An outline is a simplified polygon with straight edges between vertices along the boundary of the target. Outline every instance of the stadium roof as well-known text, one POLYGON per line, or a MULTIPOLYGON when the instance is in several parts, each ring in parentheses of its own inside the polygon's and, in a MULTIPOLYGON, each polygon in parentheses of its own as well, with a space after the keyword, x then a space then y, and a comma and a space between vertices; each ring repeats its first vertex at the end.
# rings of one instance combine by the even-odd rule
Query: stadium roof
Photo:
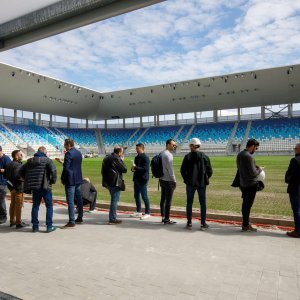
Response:
POLYGON ((241 108, 296 103, 300 103, 300 65, 287 66, 261 70, 249 71, 240 73, 190 80, 140 88, 103 93, 95 91, 73 84, 5 64, 0 64, 0 102, 2 107, 83 119, 97 120, 146 116, 179 113, 207 111, 213 110, 241 108))
POLYGON ((39 40, 47 37, 73 29, 96 22, 128 12, 154 4, 165 1, 166 0, 75 0, 45 0, 41 1, 33 0, 1 0, 0 21, 0 51, 6 50, 39 40))

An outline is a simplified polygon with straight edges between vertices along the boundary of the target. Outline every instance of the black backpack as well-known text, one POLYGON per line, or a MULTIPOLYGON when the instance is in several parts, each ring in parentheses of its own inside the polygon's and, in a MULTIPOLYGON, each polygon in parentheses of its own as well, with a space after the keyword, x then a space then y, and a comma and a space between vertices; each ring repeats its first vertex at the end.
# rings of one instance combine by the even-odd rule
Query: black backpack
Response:
POLYGON ((150 164, 151 168, 152 176, 154 176, 156 178, 160 178, 164 175, 163 170, 162 160, 161 153, 159 154, 154 156, 152 159, 150 164))

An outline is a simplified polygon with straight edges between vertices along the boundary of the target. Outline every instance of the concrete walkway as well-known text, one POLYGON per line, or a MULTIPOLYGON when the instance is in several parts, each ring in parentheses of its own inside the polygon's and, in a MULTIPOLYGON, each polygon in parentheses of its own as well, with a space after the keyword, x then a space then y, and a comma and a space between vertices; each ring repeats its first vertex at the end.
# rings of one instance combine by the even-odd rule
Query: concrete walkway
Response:
MULTIPOLYGON (((42 205, 40 211, 41 229, 40 233, 32 233, 30 227, 19 230, 9 228, 9 222, 0 226, 0 292, 24 299, 172 299, 259 299, 263 300, 274 299, 300 299, 300 240, 287 237, 283 231, 261 229, 256 233, 242 233, 240 227, 210 223, 210 229, 204 232, 199 230, 199 225, 196 221, 192 231, 185 230, 185 219, 178 219, 177 225, 162 225, 159 217, 153 217, 145 221, 130 218, 124 214, 118 215, 124 222, 120 225, 107 225, 107 212, 99 212, 85 215, 84 224, 72 229, 58 229, 52 233, 44 233, 45 209, 42 205)), ((55 225, 62 226, 67 222, 67 207, 55 205, 54 212, 55 225)), ((24 221, 29 223, 31 205, 26 203, 24 210, 24 221)))

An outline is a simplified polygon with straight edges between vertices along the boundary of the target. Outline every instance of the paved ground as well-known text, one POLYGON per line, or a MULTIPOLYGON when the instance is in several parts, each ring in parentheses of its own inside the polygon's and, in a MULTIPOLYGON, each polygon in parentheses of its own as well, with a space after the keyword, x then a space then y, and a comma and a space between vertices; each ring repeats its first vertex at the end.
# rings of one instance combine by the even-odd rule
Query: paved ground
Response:
MULTIPOLYGON (((124 224, 116 226, 107 225, 107 212, 99 212, 92 214, 85 214, 85 223, 68 230, 58 229, 51 234, 44 233, 45 210, 43 205, 40 210, 41 232, 32 233, 30 228, 19 230, 9 228, 8 223, 0 226, 0 291, 24 299, 179 299, 264 299, 300 299, 300 240, 289 238, 281 231, 261 229, 258 233, 242 233, 239 227, 211 223, 211 228, 203 233, 196 221, 192 232, 185 230, 185 220, 179 219, 177 225, 161 225, 159 217, 153 217, 149 220, 143 221, 132 219, 125 215, 119 215, 124 224)), ((55 206, 54 213, 55 224, 60 227, 67 222, 67 207, 55 206)), ((23 221, 30 222, 30 204, 25 204, 23 221)))

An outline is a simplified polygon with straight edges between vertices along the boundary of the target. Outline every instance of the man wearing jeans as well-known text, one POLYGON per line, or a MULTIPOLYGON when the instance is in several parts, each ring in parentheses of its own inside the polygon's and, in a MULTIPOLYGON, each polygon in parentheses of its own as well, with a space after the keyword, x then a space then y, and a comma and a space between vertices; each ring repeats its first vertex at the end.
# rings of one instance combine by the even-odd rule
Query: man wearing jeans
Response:
MULTIPOLYGON (((66 198, 68 206, 69 221, 63 228, 71 228, 75 227, 75 223, 80 224, 83 222, 83 201, 81 196, 80 187, 83 181, 82 174, 82 156, 81 152, 77 150, 74 146, 74 141, 71 138, 65 139, 64 147, 66 150, 63 163, 63 169, 61 177, 61 181, 65 188, 66 198), (74 205, 75 199, 77 200, 78 212, 78 216, 76 220, 75 219, 74 205)), ((63 162, 58 158, 56 160, 61 163, 63 162)))
POLYGON ((4 177, 5 169, 7 165, 11 162, 11 159, 6 155, 2 152, 2 148, 0 145, 0 224, 2 224, 6 222, 7 220, 7 213, 5 200, 7 188, 7 183, 5 178, 4 177))
POLYGON ((187 221, 187 228, 192 230, 192 211, 194 196, 195 192, 197 191, 201 208, 201 225, 200 229, 203 230, 207 229, 209 227, 206 222, 206 187, 209 183, 209 179, 212 175, 213 172, 211 166, 209 158, 204 153, 199 151, 201 143, 198 138, 192 138, 189 143, 190 148, 191 152, 186 155, 183 160, 180 171, 186 185, 187 203, 186 207, 187 221))
POLYGON ((239 172, 240 178, 240 188, 242 192, 242 197, 243 201, 242 206, 242 216, 243 218, 242 231, 246 232, 257 231, 257 229, 252 227, 250 223, 249 224, 249 219, 251 208, 254 202, 258 186, 258 182, 257 177, 262 170, 263 169, 257 166, 253 155, 259 146, 259 142, 254 139, 249 139, 246 145, 246 148, 237 155, 237 167, 239 172))
POLYGON ((176 187, 176 180, 173 165, 173 157, 172 153, 176 148, 176 142, 172 139, 168 139, 166 142, 166 149, 161 152, 162 165, 163 169, 163 176, 159 180, 161 188, 161 197, 160 206, 162 221, 165 225, 168 224, 175 224, 176 222, 170 220, 170 211, 173 194, 176 187))
POLYGON ((42 146, 38 148, 37 154, 36 152, 33 158, 28 159, 26 163, 22 166, 19 172, 20 176, 24 179, 24 191, 27 193, 32 193, 32 199, 33 203, 31 215, 32 219, 32 228, 33 232, 39 232, 39 223, 38 216, 39 208, 42 198, 43 198, 47 209, 46 214, 46 220, 47 232, 52 232, 57 228, 53 226, 52 220, 53 216, 53 212, 52 193, 51 189, 52 185, 56 182, 56 169, 51 159, 47 157, 47 152, 46 147, 42 146))
POLYGON ((110 191, 111 201, 109 215, 109 224, 114 225, 122 223, 122 221, 117 219, 117 214, 116 214, 118 202, 120 197, 120 192, 125 189, 125 187, 123 179, 122 174, 127 172, 127 168, 123 161, 124 159, 123 152, 123 148, 118 146, 114 146, 114 151, 111 155, 107 155, 103 160, 101 174, 102 172, 102 185, 110 191))
POLYGON ((287 191, 289 195, 291 206, 293 212, 294 220, 295 227, 293 231, 287 232, 287 235, 294 238, 300 238, 300 143, 297 143, 294 149, 295 153, 295 157, 291 159, 288 169, 285 176, 285 181, 288 185, 287 191))
POLYGON ((149 178, 149 157, 145 153, 143 144, 139 142, 136 146, 137 157, 136 155, 134 162, 130 170, 135 174, 133 174, 134 188, 134 196, 136 203, 136 212, 130 216, 135 217, 139 217, 143 220, 150 217, 150 204, 148 196, 147 189, 149 178), (142 215, 141 202, 140 196, 143 200, 145 205, 145 212, 144 216, 142 215))

